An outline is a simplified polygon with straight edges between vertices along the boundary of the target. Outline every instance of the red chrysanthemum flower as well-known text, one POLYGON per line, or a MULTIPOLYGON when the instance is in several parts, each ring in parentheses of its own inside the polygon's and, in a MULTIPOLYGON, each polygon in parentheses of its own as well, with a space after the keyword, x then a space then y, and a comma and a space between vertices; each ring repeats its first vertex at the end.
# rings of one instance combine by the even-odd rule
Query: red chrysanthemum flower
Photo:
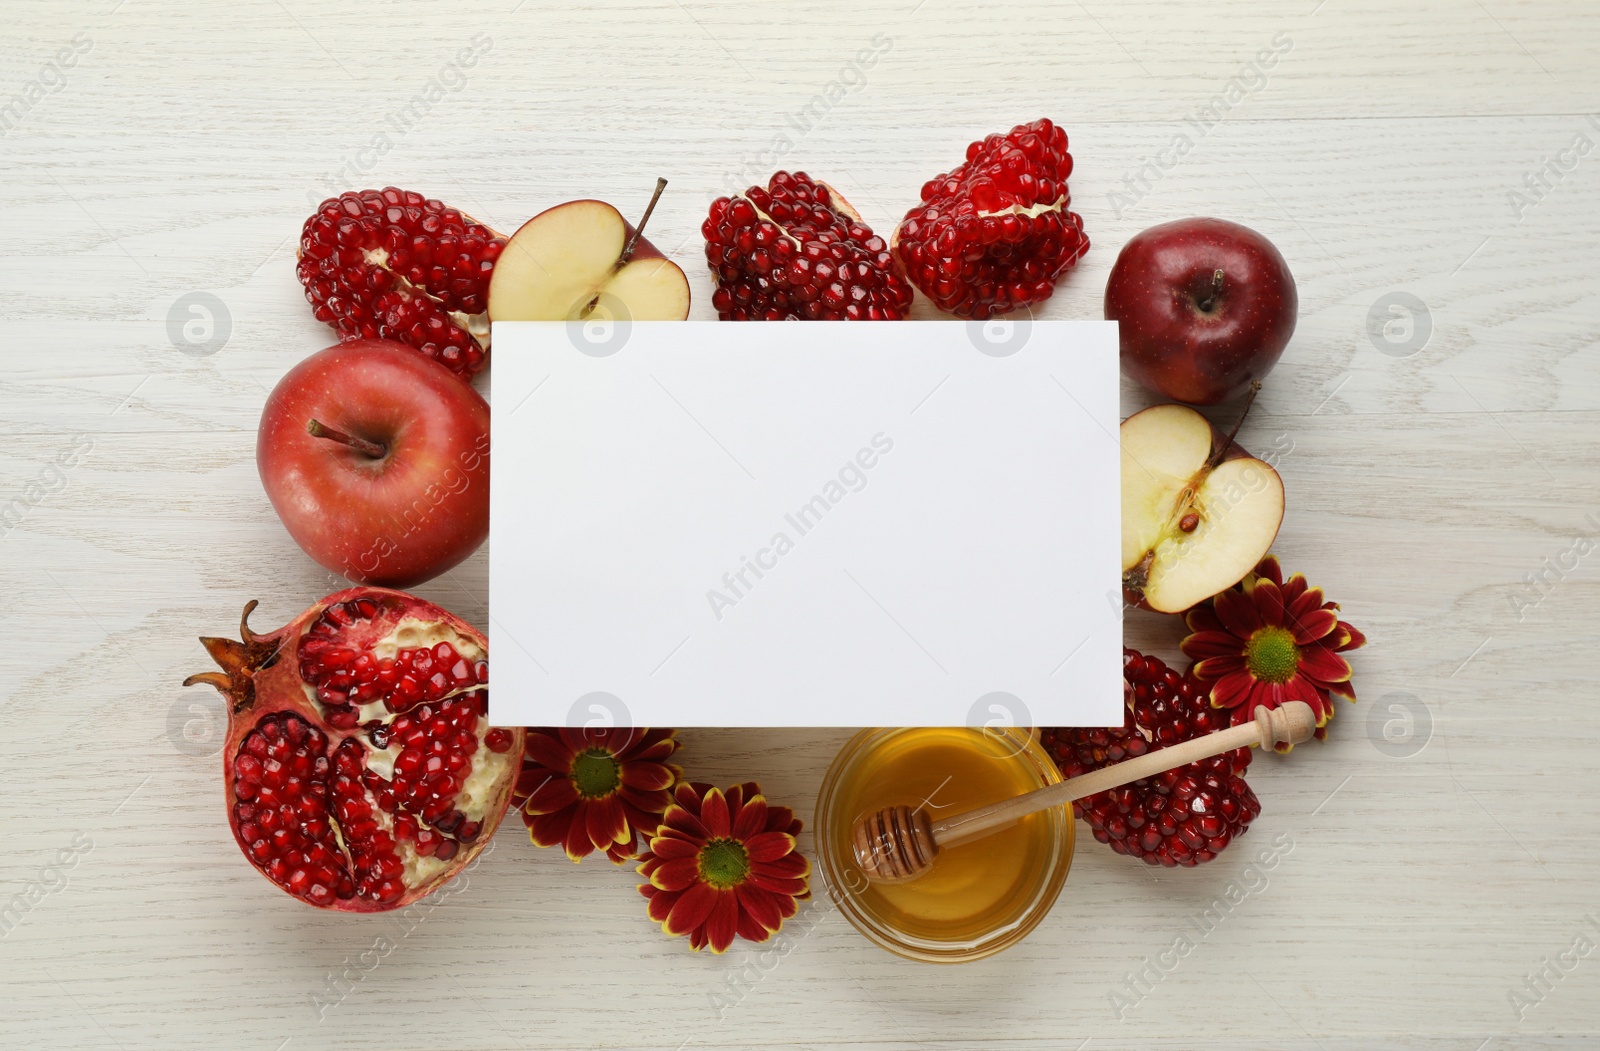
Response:
POLYGON ((1326 722, 1333 716, 1332 693, 1355 700, 1349 663, 1337 654, 1365 645, 1365 635, 1337 617, 1338 604, 1324 600, 1322 589, 1309 587, 1301 573, 1285 581, 1278 560, 1269 554, 1242 581, 1188 612, 1185 620, 1191 633, 1181 644, 1182 652, 1194 661, 1189 671, 1209 686, 1212 706, 1232 709, 1234 725, 1250 721, 1259 707, 1275 708, 1290 700, 1306 701, 1317 715, 1317 739, 1326 738, 1326 722))
POLYGON ((619 727, 587 728, 528 728, 523 762, 512 803, 520 810, 533 843, 540 846, 562 846, 574 862, 602 848, 615 864, 636 857, 640 838, 653 835, 672 799, 670 788, 682 777, 681 769, 665 761, 679 746, 674 730, 619 727))
POLYGON ((809 863, 795 846, 801 823, 787 807, 770 807, 753 781, 722 791, 702 783, 680 783, 637 871, 650 880, 638 888, 649 901, 649 914, 669 936, 688 935, 693 950, 709 946, 715 954, 727 950, 735 935, 754 942, 764 942, 798 911, 798 901, 808 897, 809 863))

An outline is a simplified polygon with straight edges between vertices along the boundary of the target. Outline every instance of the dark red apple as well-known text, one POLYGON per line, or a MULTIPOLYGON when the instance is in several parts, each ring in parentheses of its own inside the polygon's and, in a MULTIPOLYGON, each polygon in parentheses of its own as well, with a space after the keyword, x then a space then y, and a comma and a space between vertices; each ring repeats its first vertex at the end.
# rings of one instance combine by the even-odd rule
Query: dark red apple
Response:
POLYGON ((1295 329, 1298 303, 1296 285, 1284 257, 1268 239, 1243 225, 1212 218, 1190 218, 1154 226, 1139 233, 1124 246, 1111 271, 1104 298, 1104 318, 1119 322, 1121 365, 1126 375, 1149 389, 1176 400, 1201 405, 1216 404, 1244 393, 1252 381, 1263 378, 1277 362, 1295 329))
POLYGON ((268 398, 258 430, 257 465, 266 493, 291 536, 316 562, 356 583, 405 588, 443 573, 470 555, 488 537, 490 408, 478 393, 443 366, 398 343, 378 338, 341 343, 310 356, 285 375, 268 398))

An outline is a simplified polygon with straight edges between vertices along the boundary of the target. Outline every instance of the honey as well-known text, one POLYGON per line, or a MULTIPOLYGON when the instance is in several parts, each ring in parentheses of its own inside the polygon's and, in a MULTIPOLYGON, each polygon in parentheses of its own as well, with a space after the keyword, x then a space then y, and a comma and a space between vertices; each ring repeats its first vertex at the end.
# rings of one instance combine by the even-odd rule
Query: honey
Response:
POLYGON ((942 850, 928 873, 905 883, 868 883, 852 855, 850 833, 853 822, 886 806, 901 805, 922 809, 934 820, 1022 794, 1060 779, 1054 766, 1025 730, 993 730, 959 727, 863 731, 844 748, 830 770, 818 803, 819 858, 830 893, 850 921, 879 944, 903 955, 930 960, 976 959, 1017 941, 1040 920, 1058 893, 1072 854, 1072 815, 1059 809, 1029 816, 985 837, 942 850))

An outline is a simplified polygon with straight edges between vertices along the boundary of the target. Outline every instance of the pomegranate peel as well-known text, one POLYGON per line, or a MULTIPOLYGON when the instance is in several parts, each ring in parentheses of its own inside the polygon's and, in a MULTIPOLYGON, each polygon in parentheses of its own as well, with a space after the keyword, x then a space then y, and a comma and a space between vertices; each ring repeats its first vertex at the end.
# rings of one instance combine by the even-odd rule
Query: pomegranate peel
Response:
POLYGON ((367 913, 402 907, 441 887, 480 852, 508 809, 523 753, 523 730, 487 725, 488 645, 479 631, 438 606, 400 591, 361 586, 326 596, 276 632, 256 633, 247 624, 256 602, 245 605, 238 641, 205 636, 200 641, 222 670, 191 675, 184 685, 211 684, 228 700, 229 726, 224 749, 224 782, 229 824, 240 847, 257 870, 286 892, 316 907, 367 913))

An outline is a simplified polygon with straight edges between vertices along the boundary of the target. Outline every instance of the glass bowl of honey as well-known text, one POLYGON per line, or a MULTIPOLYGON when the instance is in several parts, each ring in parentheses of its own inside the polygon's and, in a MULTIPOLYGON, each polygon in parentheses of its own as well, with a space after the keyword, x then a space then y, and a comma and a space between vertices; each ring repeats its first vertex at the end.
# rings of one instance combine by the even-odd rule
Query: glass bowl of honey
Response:
POLYGON ((1018 795, 1061 781, 1058 769, 1027 728, 953 727, 865 729, 845 744, 829 768, 819 793, 814 826, 819 868, 831 899, 853 926, 876 944, 903 957, 930 962, 965 962, 989 956, 1021 940, 1043 919, 1057 898, 1067 876, 1074 850, 1074 822, 1071 807, 1057 807, 1028 817, 982 838, 942 850, 929 871, 906 883, 868 882, 853 853, 851 831, 856 821, 890 805, 925 809, 933 820, 1018 795))

